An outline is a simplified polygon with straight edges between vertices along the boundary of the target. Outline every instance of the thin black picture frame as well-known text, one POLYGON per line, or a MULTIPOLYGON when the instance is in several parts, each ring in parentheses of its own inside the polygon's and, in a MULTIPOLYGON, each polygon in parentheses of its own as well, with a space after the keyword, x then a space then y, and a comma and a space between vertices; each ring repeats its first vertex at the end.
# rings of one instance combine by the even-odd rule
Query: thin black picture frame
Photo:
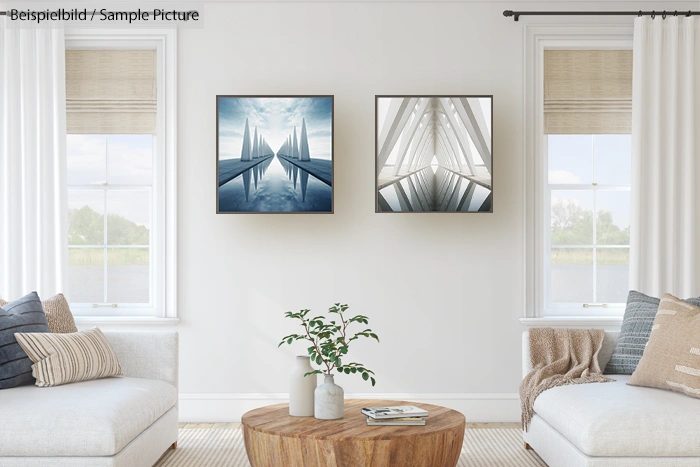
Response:
POLYGON ((215 156, 216 160, 215 179, 214 186, 216 190, 216 214, 233 214, 237 215, 256 214, 276 214, 321 215, 334 214, 335 202, 335 160, 336 156, 335 147, 335 102, 334 95, 225 95, 216 95, 216 103, 215 107, 216 117, 216 149, 215 156), (331 98, 331 152, 332 156, 331 161, 331 211, 221 211, 219 205, 219 135, 219 98, 248 98, 252 99, 259 98, 331 98))
POLYGON ((419 94, 417 95, 375 95, 375 156, 374 160, 375 176, 374 184, 375 198, 375 213, 378 214, 469 214, 490 214, 494 213, 494 209, 495 197, 494 193, 495 187, 495 168, 494 145, 494 95, 489 95, 471 94, 467 95, 459 94, 437 95, 431 95, 419 94), (491 208, 489 211, 379 211, 379 181, 378 179, 380 171, 377 166, 378 156, 378 128, 379 124, 378 117, 378 100, 382 98, 487 98, 491 99, 491 146, 492 158, 491 181, 491 191, 492 195, 491 208))

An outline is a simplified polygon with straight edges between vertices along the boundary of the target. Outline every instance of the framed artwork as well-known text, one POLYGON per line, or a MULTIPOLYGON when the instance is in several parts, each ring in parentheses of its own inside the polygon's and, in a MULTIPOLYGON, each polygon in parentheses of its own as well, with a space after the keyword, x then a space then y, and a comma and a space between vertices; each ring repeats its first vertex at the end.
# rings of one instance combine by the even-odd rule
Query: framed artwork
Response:
POLYGON ((493 95, 466 95, 462 96, 379 96, 375 97, 376 212, 493 212, 492 119, 493 95))
POLYGON ((248 96, 218 95, 216 108, 217 116, 217 181, 217 213, 333 213, 333 122, 334 96, 248 96))

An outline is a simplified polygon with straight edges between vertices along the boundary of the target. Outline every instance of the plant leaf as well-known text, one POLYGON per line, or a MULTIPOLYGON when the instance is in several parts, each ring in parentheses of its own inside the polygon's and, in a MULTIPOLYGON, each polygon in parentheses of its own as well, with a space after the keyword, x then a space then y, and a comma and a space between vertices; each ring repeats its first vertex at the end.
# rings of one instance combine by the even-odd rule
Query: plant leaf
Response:
POLYGON ((365 372, 361 374, 363 375, 362 376, 363 380, 367 381, 369 378, 369 374, 365 372))

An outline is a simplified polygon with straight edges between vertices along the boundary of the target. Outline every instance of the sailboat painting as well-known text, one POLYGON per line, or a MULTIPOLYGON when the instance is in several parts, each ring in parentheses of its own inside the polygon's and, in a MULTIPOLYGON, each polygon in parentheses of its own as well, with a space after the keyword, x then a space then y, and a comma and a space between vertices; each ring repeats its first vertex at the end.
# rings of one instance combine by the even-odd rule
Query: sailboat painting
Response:
POLYGON ((217 213, 333 213, 333 96, 240 96, 218 95, 217 103, 217 213))

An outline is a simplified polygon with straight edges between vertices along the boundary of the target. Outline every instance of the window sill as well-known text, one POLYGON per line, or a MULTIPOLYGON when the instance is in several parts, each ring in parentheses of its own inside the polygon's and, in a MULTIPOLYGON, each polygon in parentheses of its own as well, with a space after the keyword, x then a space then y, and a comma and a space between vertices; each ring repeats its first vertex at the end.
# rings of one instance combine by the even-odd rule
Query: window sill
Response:
POLYGON ((179 318, 145 317, 131 316, 74 316, 76 324, 79 328, 82 327, 102 325, 133 325, 156 326, 172 326, 176 325, 180 322, 179 318))
POLYGON ((536 327, 555 327, 578 328, 602 328, 611 331, 619 331, 622 323, 622 316, 546 316, 548 317, 526 318, 521 318, 519 322, 529 328, 536 327))

